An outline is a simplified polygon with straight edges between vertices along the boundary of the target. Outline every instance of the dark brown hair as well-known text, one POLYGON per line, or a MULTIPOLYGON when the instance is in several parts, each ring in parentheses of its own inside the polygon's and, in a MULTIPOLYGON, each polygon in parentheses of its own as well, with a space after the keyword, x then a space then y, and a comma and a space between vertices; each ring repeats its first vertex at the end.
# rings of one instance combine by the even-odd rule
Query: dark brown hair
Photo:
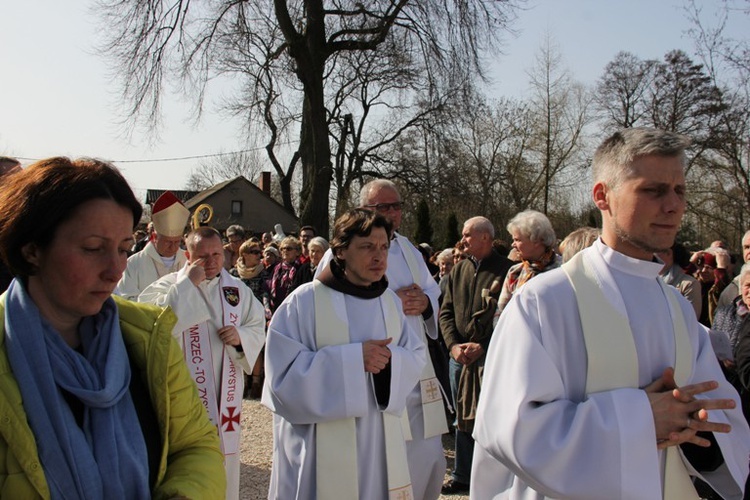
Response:
POLYGON ((122 174, 112 165, 103 161, 85 158, 74 160, 64 157, 53 157, 35 163, 8 178, 0 187, 0 256, 14 274, 24 277, 34 274, 33 266, 22 256, 22 248, 31 243, 43 250, 50 245, 60 224, 66 221, 79 206, 91 200, 98 199, 111 200, 131 211, 133 215, 133 229, 139 223, 142 212, 142 208, 122 174))
POLYGON ((394 227, 391 222, 382 215, 376 212, 366 209, 360 208, 356 208, 348 211, 338 218, 334 225, 334 235, 330 245, 333 256, 341 266, 343 263, 337 257, 338 250, 347 249, 351 241, 354 236, 366 237, 370 235, 373 228, 384 228, 390 241, 394 227))

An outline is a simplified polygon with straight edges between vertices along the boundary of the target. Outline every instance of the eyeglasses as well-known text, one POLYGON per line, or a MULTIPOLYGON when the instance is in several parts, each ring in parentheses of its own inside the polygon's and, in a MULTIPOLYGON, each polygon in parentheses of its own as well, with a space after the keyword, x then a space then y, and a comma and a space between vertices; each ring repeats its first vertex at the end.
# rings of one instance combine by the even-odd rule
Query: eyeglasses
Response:
POLYGON ((403 207, 403 202, 399 201, 400 202, 388 203, 381 203, 375 204, 365 205, 365 208, 375 209, 378 213, 386 213, 392 209, 395 211, 401 211, 403 207))
POLYGON ((285 251, 289 251, 294 250, 299 251, 302 249, 299 247, 284 246, 280 248, 280 250, 285 251))

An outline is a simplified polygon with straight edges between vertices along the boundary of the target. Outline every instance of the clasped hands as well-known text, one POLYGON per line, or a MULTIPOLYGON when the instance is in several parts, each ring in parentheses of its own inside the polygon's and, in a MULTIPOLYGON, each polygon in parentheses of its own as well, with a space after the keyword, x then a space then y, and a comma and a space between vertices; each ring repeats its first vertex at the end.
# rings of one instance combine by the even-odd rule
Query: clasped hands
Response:
POLYGON ((717 381, 709 381, 678 387, 674 379, 674 372, 673 368, 666 368, 661 377, 644 388, 649 399, 654 419, 656 433, 657 449, 663 449, 685 443, 692 443, 699 446, 710 447, 710 441, 697 435, 698 431, 728 433, 731 429, 731 425, 709 421, 709 410, 735 409, 736 404, 733 399, 696 399, 696 395, 709 392, 719 387, 717 381))
POLYGON ((429 304, 429 299, 421 287, 418 284, 414 283, 412 285, 398 289, 396 293, 399 297, 401 299, 404 315, 408 316, 413 315, 421 315, 427 308, 429 304))
POLYGON ((463 365, 470 365, 478 359, 484 354, 484 349, 479 343, 473 342, 468 342, 460 344, 454 344, 451 348, 450 353, 454 360, 463 365))

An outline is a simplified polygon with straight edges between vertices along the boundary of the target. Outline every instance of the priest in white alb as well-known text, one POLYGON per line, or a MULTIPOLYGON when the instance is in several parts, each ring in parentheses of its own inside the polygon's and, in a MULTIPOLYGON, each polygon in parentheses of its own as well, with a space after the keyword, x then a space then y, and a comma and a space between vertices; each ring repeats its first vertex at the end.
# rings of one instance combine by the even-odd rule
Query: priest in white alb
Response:
POLYGON ((654 129, 632 128, 615 133, 598 148, 593 158, 593 202, 600 211, 603 223, 601 238, 560 268, 543 274, 526 284, 503 311, 489 347, 474 434, 476 441, 471 484, 471 498, 484 500, 496 498, 641 499, 687 500, 699 498, 692 479, 699 478, 725 499, 742 499, 750 453, 750 432, 740 409, 738 395, 721 373, 706 329, 697 322, 692 306, 673 288, 658 278, 663 264, 653 254, 672 247, 686 207, 685 150, 689 142, 684 136, 654 129))
POLYGON ((178 320, 172 332, 183 350, 186 362, 211 420, 217 426, 225 458, 227 481, 226 499, 239 499, 240 463, 240 419, 244 381, 243 372, 250 374, 264 342, 264 309, 252 292, 241 280, 230 275, 223 267, 224 254, 220 232, 208 226, 193 230, 186 238, 187 264, 179 271, 165 276, 147 287, 138 297, 138 301, 172 308, 178 320))
POLYGON ((270 321, 265 357, 266 379, 262 401, 274 414, 274 440, 272 469, 268 499, 414 499, 403 432, 407 397, 415 386, 426 361, 426 349, 420 335, 406 323, 397 294, 389 289, 385 276, 392 225, 384 217, 368 210, 353 209, 336 220, 331 246, 334 258, 313 282, 301 286, 285 299, 270 321))
MULTIPOLYGON (((388 254, 388 268, 386 274, 389 288, 397 294, 407 322, 418 334, 427 347, 427 337, 437 339, 438 298, 440 294, 440 288, 430 273, 421 254, 409 240, 398 232, 402 219, 403 202, 396 185, 388 179, 375 179, 362 186, 360 194, 360 207, 374 211, 385 217, 393 226, 393 234, 388 254)), ((407 416, 404 430, 407 441, 407 452, 414 496, 423 500, 435 500, 440 496, 446 468, 446 461, 442 446, 442 435, 448 432, 445 414, 443 393, 428 352, 427 363, 407 399, 407 416)), ((332 256, 330 248, 319 264, 316 274, 326 267, 332 256)))
POLYGON ((142 250, 130 256, 128 260, 126 269, 116 288, 114 293, 130 300, 136 300, 139 295, 145 288, 158 279, 170 273, 180 270, 186 264, 186 256, 180 247, 190 213, 178 198, 170 191, 165 191, 156 201, 152 208, 152 220, 154 231, 151 239, 142 250))

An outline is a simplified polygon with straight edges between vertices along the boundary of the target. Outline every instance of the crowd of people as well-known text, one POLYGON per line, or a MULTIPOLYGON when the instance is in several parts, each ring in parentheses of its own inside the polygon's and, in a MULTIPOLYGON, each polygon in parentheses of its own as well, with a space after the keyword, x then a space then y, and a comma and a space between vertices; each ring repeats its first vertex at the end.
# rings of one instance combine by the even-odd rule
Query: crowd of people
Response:
POLYGON ((397 184, 380 178, 363 185, 358 206, 337 218, 330 242, 305 225, 294 236, 278 231, 255 235, 234 224, 221 232, 207 225, 186 230, 190 213, 170 191, 156 200, 147 230, 133 233, 142 209, 117 169, 101 161, 52 158, 23 168, 0 157, 0 252, 7 277, 0 307, 6 321, 0 326, 0 412, 5 420, 0 433, 0 497, 79 498, 239 498, 240 413, 244 397, 257 398, 274 413, 274 443, 269 498, 435 499, 442 494, 470 493, 472 498, 745 498, 750 441, 750 230, 741 238, 742 256, 734 257, 725 241, 691 252, 675 240, 686 206, 686 137, 654 129, 636 128, 619 131, 602 142, 593 158, 592 200, 602 216, 602 228, 579 228, 560 240, 546 215, 526 209, 506 223, 508 245, 487 217, 468 217, 454 247, 435 251, 426 243, 415 245, 399 232, 404 206, 397 184), (455 461, 448 482, 441 437, 450 431, 455 437, 455 461))

